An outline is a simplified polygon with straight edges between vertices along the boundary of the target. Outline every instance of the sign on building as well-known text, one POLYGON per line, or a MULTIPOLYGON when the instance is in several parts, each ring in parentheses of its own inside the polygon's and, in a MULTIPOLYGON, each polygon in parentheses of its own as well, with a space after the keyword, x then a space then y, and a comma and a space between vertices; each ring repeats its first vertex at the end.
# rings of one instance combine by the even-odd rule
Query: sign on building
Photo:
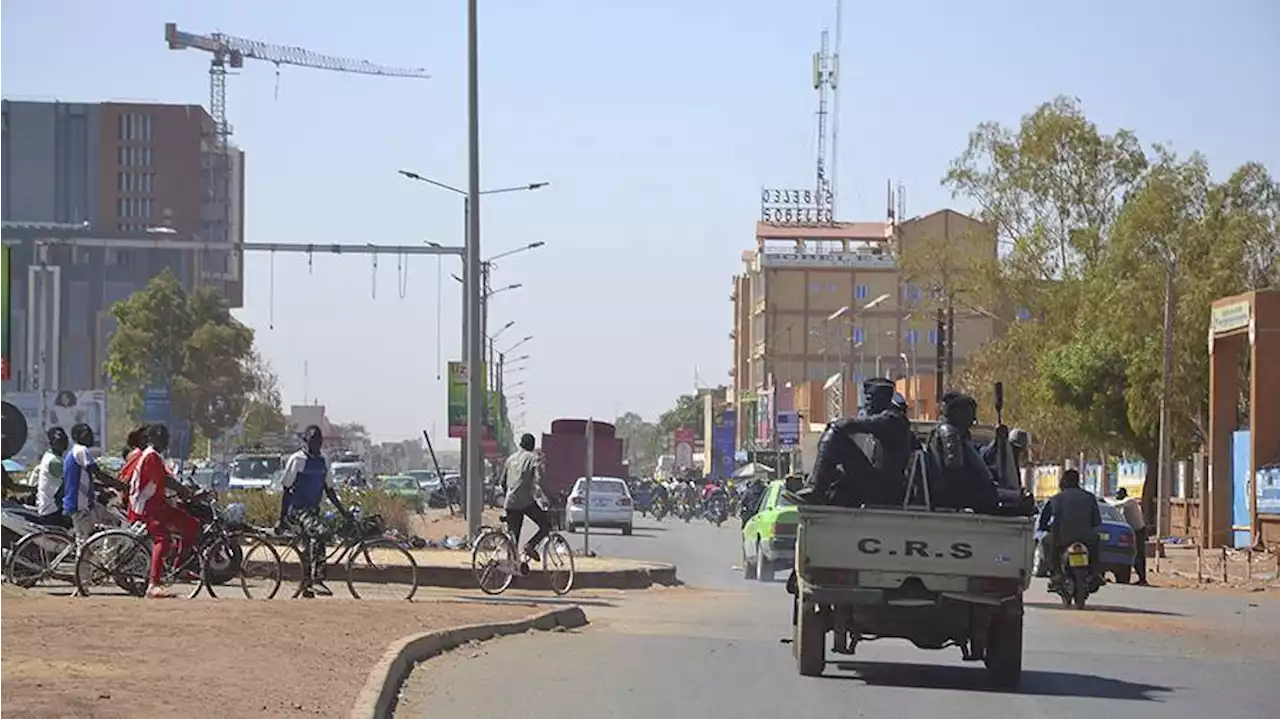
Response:
POLYGON ((782 226, 820 226, 833 224, 832 201, 831 191, 827 190, 820 192, 813 190, 766 188, 761 192, 761 220, 768 224, 782 226))

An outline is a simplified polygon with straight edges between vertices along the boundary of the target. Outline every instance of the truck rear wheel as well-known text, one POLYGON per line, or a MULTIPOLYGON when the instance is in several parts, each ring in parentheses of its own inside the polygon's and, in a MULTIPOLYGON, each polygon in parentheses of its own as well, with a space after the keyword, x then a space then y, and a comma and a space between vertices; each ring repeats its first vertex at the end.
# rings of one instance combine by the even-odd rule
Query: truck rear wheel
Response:
POLYGON ((1023 637, 1023 608, 1021 598, 1002 608, 999 614, 992 618, 986 654, 984 661, 991 681, 997 687, 1003 689, 1016 689, 1020 683, 1022 671, 1023 637))
POLYGON ((795 653, 799 673, 803 676, 821 676, 825 668, 825 624, 814 602, 800 600, 798 620, 795 635, 795 653))

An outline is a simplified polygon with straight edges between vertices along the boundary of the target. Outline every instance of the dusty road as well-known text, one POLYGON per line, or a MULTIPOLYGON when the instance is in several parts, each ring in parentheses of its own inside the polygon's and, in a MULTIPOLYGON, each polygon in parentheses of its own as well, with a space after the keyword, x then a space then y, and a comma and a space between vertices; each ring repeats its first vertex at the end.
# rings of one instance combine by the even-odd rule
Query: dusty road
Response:
POLYGON ((988 691, 982 666, 961 662, 958 650, 924 652, 897 641, 863 643, 851 661, 829 666, 824 678, 800 678, 784 639, 790 636, 789 599, 781 583, 746 582, 737 571, 736 522, 721 527, 667 521, 658 526, 644 522, 631 538, 605 532, 593 539, 593 547, 605 554, 677 563, 681 578, 694 588, 631 593, 578 594, 594 623, 579 632, 514 636, 422 664, 406 686, 397 717, 467 718, 511 715, 568 719, 736 716, 948 717, 952 719, 1129 717, 1251 719, 1280 715, 1280 602, 1275 593, 1222 593, 1106 586, 1087 613, 1060 610, 1038 581, 1029 594, 1024 682, 1018 694, 988 691))

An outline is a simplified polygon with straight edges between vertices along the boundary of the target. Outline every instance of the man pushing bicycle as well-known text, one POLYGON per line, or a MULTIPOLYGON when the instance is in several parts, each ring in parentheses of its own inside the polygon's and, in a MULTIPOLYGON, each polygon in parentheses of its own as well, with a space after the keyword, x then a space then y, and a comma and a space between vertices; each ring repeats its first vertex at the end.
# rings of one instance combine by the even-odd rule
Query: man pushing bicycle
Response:
POLYGON ((324 583, 326 548, 329 530, 319 512, 321 502, 326 495, 337 510, 350 522, 353 518, 349 510, 343 507, 337 494, 328 462, 322 454, 323 436, 319 426, 309 425, 303 432, 304 447, 286 459, 281 480, 283 491, 277 529, 287 531, 292 530, 304 539, 303 571, 310 567, 309 577, 301 596, 308 599, 318 594, 329 596, 333 594, 324 583))
POLYGON ((545 468, 542 456, 535 451, 535 437, 526 433, 520 439, 520 450, 512 454, 506 461, 503 472, 503 484, 506 491, 506 522, 514 544, 518 546, 524 518, 528 517, 537 524, 538 530, 524 548, 524 554, 534 561, 541 561, 537 548, 552 531, 551 518, 537 500, 545 497, 542 486, 545 468))

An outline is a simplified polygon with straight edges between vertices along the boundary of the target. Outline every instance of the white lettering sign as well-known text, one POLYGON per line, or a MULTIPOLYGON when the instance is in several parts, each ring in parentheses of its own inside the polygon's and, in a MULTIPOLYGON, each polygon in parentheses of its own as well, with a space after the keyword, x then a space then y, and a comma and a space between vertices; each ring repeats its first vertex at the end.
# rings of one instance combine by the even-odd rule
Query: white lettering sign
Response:
POLYGON ((865 252, 826 252, 822 253, 766 253, 761 256, 761 267, 820 267, 843 268, 892 268, 895 262, 890 255, 865 252))

